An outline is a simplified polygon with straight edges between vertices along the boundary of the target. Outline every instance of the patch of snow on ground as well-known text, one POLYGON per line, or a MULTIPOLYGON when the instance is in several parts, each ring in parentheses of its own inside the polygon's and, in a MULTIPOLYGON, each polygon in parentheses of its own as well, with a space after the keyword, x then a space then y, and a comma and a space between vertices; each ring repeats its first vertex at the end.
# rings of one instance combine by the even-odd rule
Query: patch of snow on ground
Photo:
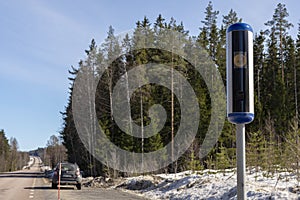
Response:
MULTIPOLYGON (((233 200, 237 199, 236 178, 236 172, 235 168, 230 170, 223 171, 208 170, 200 171, 193 173, 190 171, 183 172, 175 174, 163 174, 148 176, 142 176, 129 178, 122 184, 118 186, 127 190, 133 191, 151 199, 168 199, 177 200, 182 199, 191 200, 202 199, 215 200, 219 199, 228 200, 233 200)), ((296 199, 300 200, 300 188, 297 187, 298 183, 295 175, 285 172, 277 173, 272 176, 266 176, 266 172, 254 172, 250 173, 248 170, 246 182, 247 199, 259 200, 270 199, 285 199, 287 200, 296 199)))

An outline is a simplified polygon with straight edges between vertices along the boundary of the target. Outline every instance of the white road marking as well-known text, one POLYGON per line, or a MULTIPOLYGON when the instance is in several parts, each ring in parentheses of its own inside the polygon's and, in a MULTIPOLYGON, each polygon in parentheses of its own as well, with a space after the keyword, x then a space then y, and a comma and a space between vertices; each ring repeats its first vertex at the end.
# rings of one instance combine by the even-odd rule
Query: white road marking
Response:
POLYGON ((43 180, 46 185, 48 182, 44 177, 43 180))
MULTIPOLYGON (((34 198, 34 189, 31 189, 30 192, 29 198, 31 199, 34 198)), ((34 188, 35 187, 36 179, 35 177, 33 181, 32 188, 34 188)))

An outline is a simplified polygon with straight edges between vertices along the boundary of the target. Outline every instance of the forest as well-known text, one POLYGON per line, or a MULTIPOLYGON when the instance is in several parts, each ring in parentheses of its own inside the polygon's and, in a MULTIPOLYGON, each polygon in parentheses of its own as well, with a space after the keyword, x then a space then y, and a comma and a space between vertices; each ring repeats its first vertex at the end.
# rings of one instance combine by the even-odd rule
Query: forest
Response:
MULTIPOLYGON (((218 141, 208 155, 202 158, 199 157, 199 150, 211 120, 211 100, 207 86, 201 77, 195 73, 190 63, 172 53, 155 49, 145 49, 135 50, 137 46, 142 46, 137 38, 139 34, 146 34, 148 42, 153 43, 159 42, 161 30, 168 29, 180 32, 190 44, 198 44, 204 49, 215 64, 222 78, 224 85, 226 85, 226 30, 230 24, 243 21, 233 9, 227 15, 221 15, 209 1, 205 11, 205 18, 199 21, 199 35, 191 36, 184 26, 183 22, 178 23, 173 17, 168 21, 160 14, 152 24, 146 16, 141 20, 137 21, 133 36, 127 35, 121 41, 116 37, 113 27, 109 27, 104 43, 98 46, 93 38, 86 52, 86 58, 79 61, 78 66, 71 66, 69 79, 70 83, 68 104, 62 114, 64 123, 60 135, 67 150, 67 157, 70 162, 76 162, 87 175, 103 175, 111 177, 134 175, 113 169, 96 159, 91 152, 83 144, 76 129, 72 109, 72 98, 74 82, 80 70, 94 65, 92 73, 96 77, 100 71, 105 70, 96 88, 95 106, 97 117, 97 123, 104 129, 106 135, 112 143, 127 151, 141 153, 156 151, 172 141, 180 125, 180 98, 175 97, 172 90, 152 84, 141 87, 130 96, 131 117, 134 122, 142 127, 152 123, 149 119, 149 108, 156 103, 163 106, 167 114, 167 118, 162 130, 149 138, 143 139, 126 134, 119 128, 113 116, 112 101, 112 92, 119 79, 126 77, 127 71, 137 66, 149 63, 165 63, 171 61, 172 67, 189 81, 196 93, 201 115, 199 126, 195 139, 181 157, 165 168, 155 171, 157 173, 171 173, 187 170, 216 169, 234 168, 236 163, 235 151, 236 146, 235 127, 226 120, 218 141), (101 69, 102 63, 111 60, 112 55, 121 54, 122 56, 114 60, 107 69, 101 69)), ((288 21, 289 14, 285 4, 279 3, 274 10, 272 18, 265 23, 265 30, 255 30, 254 37, 254 74, 255 96, 255 120, 246 127, 247 167, 264 170, 270 175, 279 170, 291 170, 299 174, 300 155, 299 134, 299 109, 298 102, 300 98, 299 94, 300 80, 300 24, 298 24, 298 34, 295 39, 290 35, 289 31, 294 25, 288 21)), ((190 48, 183 43, 178 44, 179 49, 184 53, 190 48)))
POLYGON ((19 151, 19 146, 17 141, 16 138, 12 137, 8 140, 5 134, 4 130, 0 130, 0 172, 14 171, 22 169, 22 167, 26 165, 29 160, 29 156, 28 152, 25 152, 19 151))
POLYGON ((17 139, 12 136, 9 140, 6 136, 4 130, 0 130, 0 172, 8 172, 13 171, 22 170, 25 165, 26 167, 28 162, 31 155, 39 155, 43 161, 43 164, 48 166, 55 167, 58 162, 62 160, 66 160, 66 151, 65 147, 61 143, 60 138, 54 135, 51 136, 48 141, 45 148, 39 148, 35 150, 27 151, 20 151, 19 146, 17 139))

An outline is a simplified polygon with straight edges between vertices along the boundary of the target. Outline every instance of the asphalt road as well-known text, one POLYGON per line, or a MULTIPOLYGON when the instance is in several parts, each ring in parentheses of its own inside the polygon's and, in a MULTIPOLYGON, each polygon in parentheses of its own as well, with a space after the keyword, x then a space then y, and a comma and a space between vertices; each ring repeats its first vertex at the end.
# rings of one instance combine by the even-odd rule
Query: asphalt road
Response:
POLYGON ((34 157, 35 161, 33 166, 28 170, 23 170, 14 172, 4 173, 0 173, 0 200, 25 200, 29 199, 48 200, 52 200, 58 199, 58 194, 61 200, 80 200, 84 199, 111 200, 139 200, 146 199, 138 196, 113 189, 89 188, 82 187, 82 190, 77 190, 76 187, 68 186, 62 186, 59 194, 57 189, 52 189, 51 184, 47 179, 43 177, 43 173, 40 172, 39 166, 40 160, 36 157, 34 157))

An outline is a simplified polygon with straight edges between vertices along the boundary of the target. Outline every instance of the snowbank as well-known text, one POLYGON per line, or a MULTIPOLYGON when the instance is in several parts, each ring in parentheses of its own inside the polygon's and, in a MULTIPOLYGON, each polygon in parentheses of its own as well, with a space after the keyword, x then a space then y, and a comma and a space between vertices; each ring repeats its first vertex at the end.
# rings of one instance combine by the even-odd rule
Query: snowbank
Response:
MULTIPOLYGON (((215 200, 219 199, 228 200, 232 200, 237 199, 236 194, 237 193, 236 186, 236 169, 221 171, 208 170, 200 171, 193 173, 189 171, 175 174, 164 174, 148 176, 142 176, 131 178, 127 178, 124 182, 117 186, 119 188, 124 188, 122 189, 133 191, 151 199, 171 199, 175 200, 184 199, 190 200, 195 199, 204 199, 215 200)), ((268 199, 300 199, 300 188, 297 187, 298 183, 294 174, 283 172, 267 176, 266 172, 261 171, 259 172, 248 172, 246 184, 247 192, 247 199, 259 200, 268 199)))
POLYGON ((91 177, 83 178, 82 183, 83 186, 87 187, 104 188, 108 188, 114 186, 116 184, 112 179, 106 178, 99 176, 101 177, 91 177))

